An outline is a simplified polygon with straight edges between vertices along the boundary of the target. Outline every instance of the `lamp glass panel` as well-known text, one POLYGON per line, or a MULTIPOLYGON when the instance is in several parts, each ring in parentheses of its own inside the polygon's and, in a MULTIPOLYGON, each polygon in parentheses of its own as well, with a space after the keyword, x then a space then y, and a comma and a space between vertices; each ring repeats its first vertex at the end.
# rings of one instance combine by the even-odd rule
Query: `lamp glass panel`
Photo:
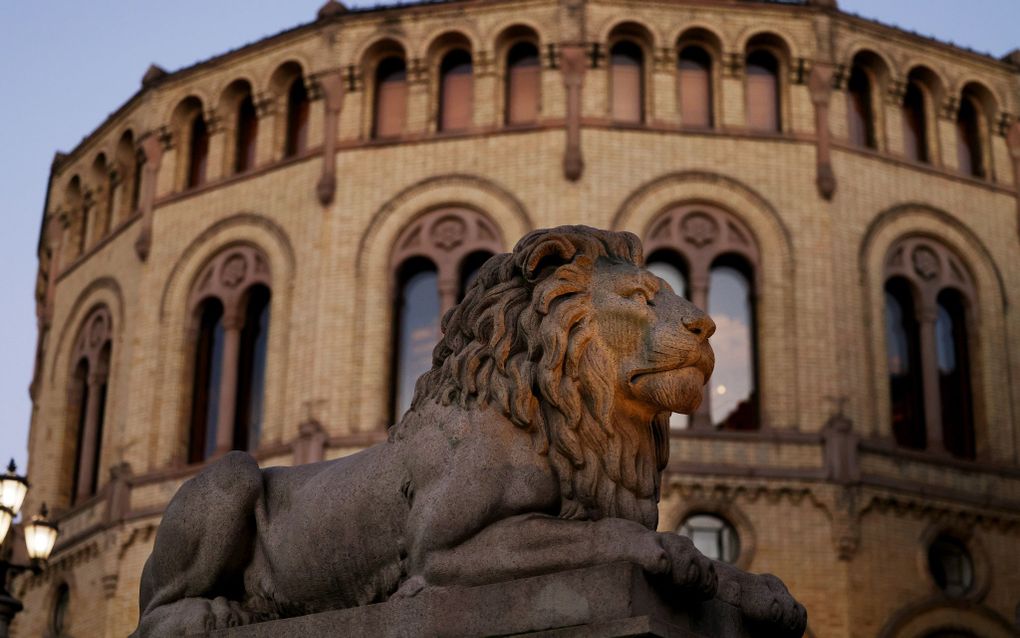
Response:
POLYGON ((27 484, 19 478, 9 474, 0 477, 0 506, 8 508, 15 515, 19 512, 27 492, 27 484))
POLYGON ((47 560, 55 544, 58 532, 55 526, 42 521, 34 521, 24 526, 25 541, 28 554, 31 559, 47 560))
POLYGON ((7 509, 0 508, 0 545, 4 541, 13 521, 13 516, 7 509))

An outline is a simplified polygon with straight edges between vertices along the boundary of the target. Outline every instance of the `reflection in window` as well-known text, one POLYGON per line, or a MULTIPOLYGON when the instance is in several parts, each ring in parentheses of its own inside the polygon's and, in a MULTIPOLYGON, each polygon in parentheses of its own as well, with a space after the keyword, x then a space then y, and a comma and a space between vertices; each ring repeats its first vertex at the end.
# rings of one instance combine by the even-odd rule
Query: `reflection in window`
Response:
POLYGON ((687 46, 680 52, 678 63, 680 87, 680 100, 681 122, 686 126, 710 127, 712 126, 711 57, 703 48, 696 46, 687 46))
POLYGON ((437 270, 432 262, 422 259, 416 259, 405 263, 398 284, 399 296, 396 310, 397 326, 395 361, 395 402, 392 421, 396 422, 410 406, 413 396, 415 383, 419 376, 431 368, 432 352, 440 337, 440 308, 437 270))
POLYGON ((190 151, 186 187, 193 188, 205 183, 209 149, 209 136, 207 127, 201 112, 194 116, 190 129, 190 151))
POLYGON ((694 514, 685 519, 678 533, 689 538, 697 549, 708 558, 728 563, 735 562, 740 553, 739 538, 735 529, 728 522, 717 516, 709 514, 694 514))
POLYGON ((929 158, 927 139, 924 95, 919 85, 915 80, 908 83, 904 98, 903 111, 904 150, 907 158, 915 161, 928 162, 929 158))
POLYGON ((611 70, 612 120, 619 122, 639 123, 643 121, 643 52, 639 45, 630 41, 619 41, 612 47, 610 56, 611 70))
POLYGON ((506 94, 506 124, 522 124, 537 121, 539 102, 541 70, 537 46, 530 42, 519 42, 510 48, 507 57, 506 94))
POLYGON ((936 347, 939 375, 940 398, 945 448, 953 455, 965 458, 974 458, 975 450, 968 348, 964 302, 960 294, 947 288, 938 295, 936 326, 936 347))
POLYGON ((465 130, 471 126, 473 107, 473 70, 471 54, 464 49, 457 49, 448 53, 443 59, 440 70, 441 84, 439 129, 443 131, 465 130))
MULTIPOLYGON (((686 277, 683 261, 674 253, 667 251, 660 251, 650 256, 647 263, 647 268, 651 273, 664 280, 672 288, 673 292, 682 297, 686 296, 686 277)), ((678 413, 673 413, 670 418, 670 427, 677 429, 687 429, 690 424, 690 416, 678 413)))
POLYGON ((958 165, 961 173, 977 177, 984 177, 985 173, 978 112, 973 100, 965 96, 961 101, 957 119, 957 143, 958 165))
POLYGON ((886 284, 885 300, 887 355, 890 389, 892 427, 897 443, 902 446, 917 449, 925 449, 925 419, 923 403, 923 381, 920 357, 920 338, 912 291, 908 283, 904 279, 894 278, 886 284))
POLYGON ((973 563, 970 555, 965 546, 954 538, 942 535, 938 537, 931 545, 928 552, 928 563, 930 572, 938 587, 951 597, 960 597, 969 592, 974 583, 973 563))
POLYGON ((210 458, 216 450, 216 436, 218 415, 220 380, 222 372, 223 346, 224 342, 223 307, 218 299, 207 299, 200 305, 198 318, 199 324, 195 359, 192 401, 191 427, 188 456, 189 463, 198 463, 210 458))
POLYGON ((376 70, 376 93, 374 129, 373 133, 376 138, 398 136, 403 133, 406 119, 407 89, 407 77, 405 61, 400 57, 388 57, 380 62, 376 70))
POLYGON ((234 169, 237 174, 255 167, 258 126, 258 120, 253 100, 250 93, 239 103, 236 126, 236 141, 234 169))
POLYGON ((779 72, 778 60, 766 50, 756 50, 747 55, 746 67, 747 97, 746 103, 748 127, 754 130, 765 131, 780 131, 779 72))
POLYGON ((710 272, 708 310, 717 327, 711 342, 716 355, 716 368, 709 382, 709 397, 712 422, 718 428, 743 430, 756 428, 758 421, 755 371, 754 314, 750 269, 741 260, 724 257, 714 264, 710 272))
POLYGON ((245 320, 241 335, 239 358, 238 390, 234 426, 234 449, 254 451, 258 446, 263 424, 263 411, 266 359, 268 340, 270 301, 270 290, 262 285, 251 288, 246 306, 245 320))
POLYGON ((859 66, 854 65, 848 83, 848 99, 849 139, 852 144, 862 147, 876 148, 872 107, 872 89, 870 80, 866 71, 859 66))
POLYGON ((310 104, 303 77, 298 76, 291 84, 288 94, 287 121, 285 152, 285 156, 292 157, 297 155, 305 150, 307 146, 308 128, 310 104))

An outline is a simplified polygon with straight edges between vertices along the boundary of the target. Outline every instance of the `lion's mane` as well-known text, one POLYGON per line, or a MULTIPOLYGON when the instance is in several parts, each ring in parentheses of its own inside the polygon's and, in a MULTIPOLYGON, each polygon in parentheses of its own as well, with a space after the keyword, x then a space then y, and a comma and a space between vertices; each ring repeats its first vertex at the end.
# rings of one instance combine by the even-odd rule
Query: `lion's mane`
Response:
POLYGON ((660 473, 668 458, 668 412, 655 417, 653 424, 638 431, 620 427, 610 419, 621 372, 615 369, 591 316, 591 288, 595 261, 605 259, 643 265, 641 241, 632 233, 603 231, 581 225, 534 231, 521 239, 510 254, 496 255, 484 264, 462 301, 442 318, 444 336, 433 352, 433 368, 417 381, 411 412, 419 410, 427 400, 469 408, 487 405, 500 411, 516 426, 528 431, 537 450, 548 456, 561 485, 560 517, 575 519, 626 518, 654 525, 660 473))

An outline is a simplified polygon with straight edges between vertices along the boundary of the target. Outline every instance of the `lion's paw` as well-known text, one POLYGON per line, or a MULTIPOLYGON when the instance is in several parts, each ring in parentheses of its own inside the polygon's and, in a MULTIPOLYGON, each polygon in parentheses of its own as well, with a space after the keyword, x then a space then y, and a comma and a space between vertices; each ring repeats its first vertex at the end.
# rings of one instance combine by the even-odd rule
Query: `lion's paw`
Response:
POLYGON ((780 579, 770 574, 759 574, 742 573, 737 582, 726 582, 720 588, 720 597, 739 607, 745 618, 755 624, 768 626, 770 636, 800 638, 806 629, 807 619, 806 609, 794 599, 780 579))
POLYGON ((247 625, 255 621, 254 615, 243 608, 240 603, 222 597, 218 597, 209 601, 209 608, 206 618, 206 630, 219 629, 247 625))
POLYGON ((706 600, 715 596, 718 588, 718 577, 713 562, 696 549, 689 538, 675 534, 667 533, 661 533, 660 539, 670 559, 672 580, 674 584, 680 588, 689 596, 701 600, 706 600))

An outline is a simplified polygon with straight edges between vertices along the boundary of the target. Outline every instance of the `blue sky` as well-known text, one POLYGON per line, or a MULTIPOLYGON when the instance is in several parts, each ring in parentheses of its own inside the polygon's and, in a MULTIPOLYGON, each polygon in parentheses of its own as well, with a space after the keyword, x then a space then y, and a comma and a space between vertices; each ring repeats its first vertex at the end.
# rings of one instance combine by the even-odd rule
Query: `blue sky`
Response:
MULTIPOLYGON (((0 111, 4 152, 0 156, 0 216, 5 224, 0 236, 0 296, 4 301, 0 327, 0 458, 14 457, 24 469, 31 406, 27 391, 31 376, 36 334, 33 294, 36 261, 35 252, 50 163, 56 150, 68 150, 135 92, 148 65, 153 62, 171 71, 313 19, 322 0, 248 0, 242 3, 211 0, 176 0, 169 12, 165 3, 131 0, 33 2, 25 0, 0 1, 0 85, 3 89, 0 111)), ((1020 45, 1020 0, 840 0, 841 9, 999 56, 1020 45)), ((348 6, 369 6, 377 2, 347 2, 348 6)))

